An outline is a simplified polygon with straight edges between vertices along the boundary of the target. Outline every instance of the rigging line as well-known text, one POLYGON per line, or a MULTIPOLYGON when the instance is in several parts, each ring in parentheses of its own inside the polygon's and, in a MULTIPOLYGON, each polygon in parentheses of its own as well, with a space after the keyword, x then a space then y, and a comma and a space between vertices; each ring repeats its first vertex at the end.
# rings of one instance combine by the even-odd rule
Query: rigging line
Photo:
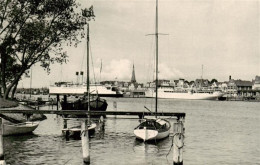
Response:
MULTIPOLYGON (((149 46, 148 56, 148 60, 144 62, 147 62, 147 72, 145 72, 149 74, 146 75, 146 79, 147 81, 145 82, 149 82, 149 88, 151 84, 151 75, 153 75, 153 69, 150 68, 155 68, 151 65, 153 65, 151 61, 153 61, 150 59, 152 59, 151 55, 153 51, 154 43, 154 38, 152 38, 152 40, 149 45, 150 47, 149 46)), ((146 98, 145 101, 145 105, 149 104, 150 106, 151 104, 151 102, 148 102, 148 104, 146 98)), ((152 109, 152 108, 153 107, 149 108, 152 109)))
MULTIPOLYGON (((152 80, 155 84, 156 87, 156 79, 155 81, 156 77, 155 79, 156 75, 156 48, 155 47, 157 46, 155 46, 153 52, 154 50, 153 55, 153 75, 152 73, 153 77, 152 80)), ((153 103, 155 108, 156 107, 155 103, 156 104, 151 98, 151 107, 152 109, 152 105, 153 103)), ((154 40, 155 42, 155 39, 154 40)))
MULTIPOLYGON (((155 81, 156 67, 155 69, 156 63, 156 50, 154 46, 153 49, 154 47, 153 52, 153 61, 152 66, 153 64, 152 69, 153 67, 152 74, 152 82, 155 83, 154 79, 155 81)), ((151 99, 151 109, 152 109, 153 104, 155 108, 155 101, 154 103, 153 99, 151 99)), ((155 47, 155 43, 154 41, 154 45, 155 47)), ((155 39, 154 40, 155 42, 155 39)))
POLYGON ((95 74, 93 61, 92 50, 90 40, 89 43, 90 53, 92 66, 94 81, 95 88, 96 90, 97 95, 98 94, 96 82, 96 79, 95 74))
POLYGON ((80 70, 84 70, 82 69, 86 70, 82 67, 86 65, 83 65, 83 64, 86 60, 85 61, 86 51, 86 47, 84 47, 83 54, 83 58, 81 62, 80 70))
MULTIPOLYGON (((167 57, 171 57, 170 54, 169 43, 170 45, 170 38, 168 34, 167 39, 167 43, 168 41, 167 46, 167 57)), ((169 59, 172 61, 174 60, 169 59)), ((172 66, 174 66, 173 64, 172 66)))

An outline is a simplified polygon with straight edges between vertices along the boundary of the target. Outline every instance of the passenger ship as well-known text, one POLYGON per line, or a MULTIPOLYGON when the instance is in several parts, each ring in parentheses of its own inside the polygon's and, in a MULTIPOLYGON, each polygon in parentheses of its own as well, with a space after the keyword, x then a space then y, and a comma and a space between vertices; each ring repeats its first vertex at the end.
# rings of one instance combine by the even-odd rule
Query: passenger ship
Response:
MULTIPOLYGON (((82 95, 87 92, 86 89, 86 85, 84 84, 76 85, 78 84, 71 84, 67 83, 67 84, 58 85, 54 85, 49 87, 49 93, 56 94, 63 94, 78 95, 82 95)), ((90 93, 93 94, 98 94, 98 96, 103 97, 122 97, 123 95, 123 94, 117 87, 111 86, 104 86, 100 84, 90 84, 90 93)))
MULTIPOLYGON (((177 90, 172 87, 162 87, 158 88, 158 98, 173 99, 181 99, 200 100, 216 100, 224 95, 224 93, 220 91, 216 91, 209 89, 203 89, 205 90, 199 89, 181 90, 177 90)), ((149 88, 145 93, 145 97, 153 98, 156 94, 155 90, 153 88, 149 88)))

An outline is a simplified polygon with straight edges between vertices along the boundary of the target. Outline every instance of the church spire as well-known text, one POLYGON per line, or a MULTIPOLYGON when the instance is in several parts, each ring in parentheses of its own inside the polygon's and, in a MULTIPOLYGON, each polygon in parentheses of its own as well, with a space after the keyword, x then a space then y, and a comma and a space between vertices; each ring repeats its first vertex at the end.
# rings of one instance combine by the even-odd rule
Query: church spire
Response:
POLYGON ((136 83, 135 72, 134 65, 133 63, 133 67, 132 74, 131 83, 136 83))

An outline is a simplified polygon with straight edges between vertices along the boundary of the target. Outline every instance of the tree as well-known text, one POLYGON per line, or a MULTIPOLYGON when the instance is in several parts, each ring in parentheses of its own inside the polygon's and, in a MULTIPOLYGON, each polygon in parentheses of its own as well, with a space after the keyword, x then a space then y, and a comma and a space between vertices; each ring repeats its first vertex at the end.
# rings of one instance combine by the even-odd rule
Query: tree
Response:
POLYGON ((215 79, 212 79, 210 82, 210 84, 212 84, 216 82, 216 83, 219 82, 215 79))
MULTIPOLYGON (((13 80, 13 75, 15 75, 20 72, 21 66, 17 64, 16 65, 15 59, 10 56, 7 56, 6 62, 5 75, 5 80, 8 84, 9 83, 13 80)), ((18 80, 17 82, 13 87, 13 89, 11 97, 12 99, 14 98, 14 94, 18 84, 18 80)), ((2 72, 0 72, 0 82, 2 82, 2 72)), ((26 72, 25 74, 27 74, 26 72)))
POLYGON ((5 100, 13 87, 14 88, 25 72, 27 70, 36 63, 40 63, 43 68, 48 72, 50 72, 50 65, 55 62, 60 63, 66 62, 67 55, 63 48, 65 45, 72 46, 76 46, 85 35, 84 31, 84 27, 90 19, 94 18, 93 7, 86 9, 79 9, 80 5, 73 0, 0 0, 0 38, 1 72, 0 77, 1 83, 4 93, 5 100))

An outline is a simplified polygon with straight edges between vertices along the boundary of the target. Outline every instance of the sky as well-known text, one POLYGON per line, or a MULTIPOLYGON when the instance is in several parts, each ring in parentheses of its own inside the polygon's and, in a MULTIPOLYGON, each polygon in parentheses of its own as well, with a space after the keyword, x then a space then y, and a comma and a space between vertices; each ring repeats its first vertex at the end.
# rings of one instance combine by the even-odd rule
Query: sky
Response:
MULTIPOLYGON (((210 80, 214 78, 220 81, 227 81, 230 75, 235 79, 250 80, 254 79, 256 75, 260 75, 260 0, 159 0, 159 33, 165 34, 159 36, 159 79, 176 79, 183 78, 189 81, 202 77, 210 80)), ((95 72, 96 81, 112 80, 123 81, 130 81, 133 65, 134 63, 137 82, 147 82, 153 80, 155 52, 155 36, 146 34, 153 34, 155 31, 155 0, 77 0, 83 7, 94 6, 95 20, 90 22, 90 50, 92 58, 91 65, 91 80, 94 80, 93 76, 95 72)), ((75 71, 85 71, 86 67, 86 42, 83 40, 81 44, 76 48, 72 47, 65 47, 69 56, 69 62, 63 65, 55 64, 51 67, 51 73, 48 75, 40 66, 36 65, 32 68, 32 87, 47 87, 58 81, 77 81, 75 71)), ((29 87, 30 83, 30 78, 25 78, 19 83, 19 87, 29 87)))

